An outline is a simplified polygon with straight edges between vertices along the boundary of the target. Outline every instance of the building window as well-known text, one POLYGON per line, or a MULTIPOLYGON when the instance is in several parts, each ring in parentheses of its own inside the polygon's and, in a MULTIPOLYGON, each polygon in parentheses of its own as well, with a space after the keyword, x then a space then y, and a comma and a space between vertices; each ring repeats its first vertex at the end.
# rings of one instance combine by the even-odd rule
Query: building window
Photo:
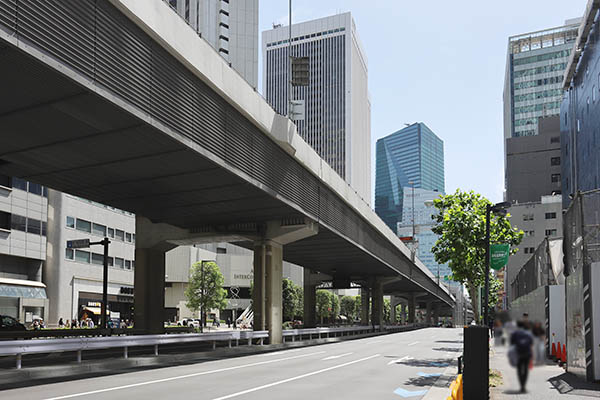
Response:
MULTIPOLYGON (((554 136, 550 138, 550 143, 560 143, 560 137, 558 136, 554 136)), ((565 114, 565 119, 566 117, 566 112, 565 114)))
POLYGON ((41 234, 41 221, 40 221, 36 219, 28 218, 27 221, 27 231, 28 233, 37 234, 41 234))
POLYGON ((545 213, 545 219, 556 219, 557 215, 557 213, 555 212, 548 212, 550 213, 545 213))
POLYGON ((556 236, 557 232, 557 229, 548 229, 546 230, 545 231, 545 235, 548 236, 556 236))
POLYGON ((131 268, 131 261, 129 260, 125 260, 125 269, 130 270, 131 268))
POLYGON ((109 267, 113 267, 114 265, 114 258, 112 257, 108 257, 108 265, 109 267))
POLYGON ((41 234, 42 236, 46 236, 47 234, 47 223, 44 221, 42 221, 41 224, 41 234))
POLYGON ((13 214, 11 216, 11 228, 12 230, 16 230, 24 232, 26 232, 26 217, 21 216, 13 214))
POLYGON ((76 223, 76 229, 84 232, 91 233, 91 222, 77 218, 76 223))
POLYGON ((115 266, 122 269, 124 266, 124 260, 123 258, 115 257, 115 266))
POLYGON ((135 235, 136 234, 132 233, 132 242, 136 243, 135 242, 136 238, 135 240, 135 235))
POLYGON ((19 190, 27 191, 27 181, 24 180, 19 178, 13 177, 12 180, 12 187, 16 189, 21 189, 19 190))
POLYGON ((107 230, 109 239, 110 238, 114 238, 115 236, 114 232, 115 233, 113 228, 108 228, 107 230))
POLYGON ((135 262, 133 259, 131 262, 131 266, 132 270, 135 269, 135 262))
POLYGON ((75 228, 75 218, 70 216, 67 216, 66 219, 66 227, 71 228, 75 228))
POLYGON ((534 219, 534 215, 532 214, 524 214, 523 217, 523 221, 533 221, 534 219))
POLYGON ((6 212, 0 211, 0 229, 10 230, 11 228, 11 214, 6 212))
POLYGON ((104 258, 103 254, 93 253, 92 252, 91 259, 92 264, 101 265, 105 264, 104 263, 104 258))
POLYGON ((106 226, 99 224, 93 223, 92 227, 93 231, 94 234, 102 236, 106 236, 106 226))
POLYGON ((125 235, 125 239, 127 242, 131 242, 132 241, 132 237, 130 233, 126 233, 125 235))
POLYGON ((116 229, 115 233, 116 237, 117 240, 124 241, 125 236, 124 231, 116 229))
POLYGON ((559 166, 561 163, 560 157, 551 157, 551 166, 559 166))
POLYGON ((227 253, 226 248, 217 247, 217 254, 225 254, 227 253))
POLYGON ((551 181, 552 183, 556 183, 560 182, 560 174, 551 174, 551 181))
POLYGON ((10 176, 0 175, 0 186, 3 186, 8 188, 12 187, 12 184, 10 176))
POLYGON ((69 260, 73 260, 74 258, 74 250, 72 249, 66 248, 65 251, 65 258, 69 260))
POLYGON ((90 263, 90 253, 86 251, 79 250, 75 250, 75 261, 83 263, 90 263))
POLYGON ((33 194, 40 195, 42 194, 42 186, 38 184, 30 182, 29 181, 28 190, 29 192, 33 194))

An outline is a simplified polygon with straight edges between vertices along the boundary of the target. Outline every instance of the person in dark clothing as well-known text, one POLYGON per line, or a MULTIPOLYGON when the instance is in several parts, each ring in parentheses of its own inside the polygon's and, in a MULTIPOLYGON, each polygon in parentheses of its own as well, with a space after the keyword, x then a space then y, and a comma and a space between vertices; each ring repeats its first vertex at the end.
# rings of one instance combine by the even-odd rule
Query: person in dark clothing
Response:
POLYGON ((510 342, 517 354, 517 371, 522 393, 526 393, 526 384, 528 376, 529 367, 532 357, 532 353, 533 337, 527 329, 527 324, 523 321, 519 321, 517 325, 518 329, 511 335, 510 342))

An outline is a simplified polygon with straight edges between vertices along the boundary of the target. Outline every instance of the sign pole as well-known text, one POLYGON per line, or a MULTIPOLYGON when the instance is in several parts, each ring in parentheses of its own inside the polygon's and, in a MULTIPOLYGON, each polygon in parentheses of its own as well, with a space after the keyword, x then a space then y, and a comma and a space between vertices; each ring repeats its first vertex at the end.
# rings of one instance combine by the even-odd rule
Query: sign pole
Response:
POLYGON ((104 247, 103 272, 103 289, 101 310, 102 324, 102 328, 107 329, 108 327, 107 309, 108 301, 107 297, 108 283, 108 247, 110 242, 107 236, 100 242, 104 247))

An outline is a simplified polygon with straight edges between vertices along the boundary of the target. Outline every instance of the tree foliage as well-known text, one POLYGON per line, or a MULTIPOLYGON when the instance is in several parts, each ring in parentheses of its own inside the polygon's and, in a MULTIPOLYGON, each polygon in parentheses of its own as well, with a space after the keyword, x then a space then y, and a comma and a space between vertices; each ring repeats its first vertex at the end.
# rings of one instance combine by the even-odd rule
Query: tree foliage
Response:
POLYGON ((291 280, 288 278, 284 278, 282 282, 282 291, 283 317, 284 321, 289 321, 294 320, 296 316, 301 315, 301 311, 303 303, 301 301, 302 297, 302 289, 291 280))
MULTIPOLYGON (((485 276, 485 254, 486 206, 492 204, 488 199, 472 191, 464 192, 458 190, 453 194, 448 194, 433 201, 438 213, 432 217, 437 225, 432 229, 439 237, 432 250, 438 263, 448 263, 453 275, 452 280, 465 284, 470 295, 475 314, 476 320, 479 320, 479 308, 477 302, 477 289, 484 284, 485 276)), ((490 220, 490 243, 507 243, 511 245, 511 254, 517 251, 516 247, 522 240, 523 232, 512 227, 508 219, 511 215, 501 216, 492 213, 490 220)))
POLYGON ((345 316, 350 320, 355 320, 357 313, 356 302, 356 298, 352 296, 343 296, 340 300, 340 313, 345 316))
POLYGON ((223 289, 224 279, 216 262, 197 262, 192 265, 190 274, 189 283, 185 291, 185 295, 187 299, 187 307, 194 312, 203 309, 206 313, 211 309, 221 309, 225 308, 227 304, 226 297, 227 291, 223 289))
POLYGON ((327 318, 331 321, 335 321, 336 316, 339 315, 340 309, 340 304, 339 297, 329 291, 325 290, 317 290, 316 295, 316 306, 317 316, 321 319, 321 323, 323 323, 323 319, 327 318))

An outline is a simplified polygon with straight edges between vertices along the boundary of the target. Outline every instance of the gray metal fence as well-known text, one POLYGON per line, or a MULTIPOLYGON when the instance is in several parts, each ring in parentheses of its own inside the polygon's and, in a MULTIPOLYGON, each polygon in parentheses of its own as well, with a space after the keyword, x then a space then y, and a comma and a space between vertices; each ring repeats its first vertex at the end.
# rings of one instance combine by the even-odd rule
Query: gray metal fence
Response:
POLYGON ((511 284, 512 299, 514 300, 529 293, 542 286, 549 285, 555 285, 557 283, 552 272, 552 267, 550 257, 548 238, 545 238, 537 248, 534 253, 521 269, 514 280, 511 284))

